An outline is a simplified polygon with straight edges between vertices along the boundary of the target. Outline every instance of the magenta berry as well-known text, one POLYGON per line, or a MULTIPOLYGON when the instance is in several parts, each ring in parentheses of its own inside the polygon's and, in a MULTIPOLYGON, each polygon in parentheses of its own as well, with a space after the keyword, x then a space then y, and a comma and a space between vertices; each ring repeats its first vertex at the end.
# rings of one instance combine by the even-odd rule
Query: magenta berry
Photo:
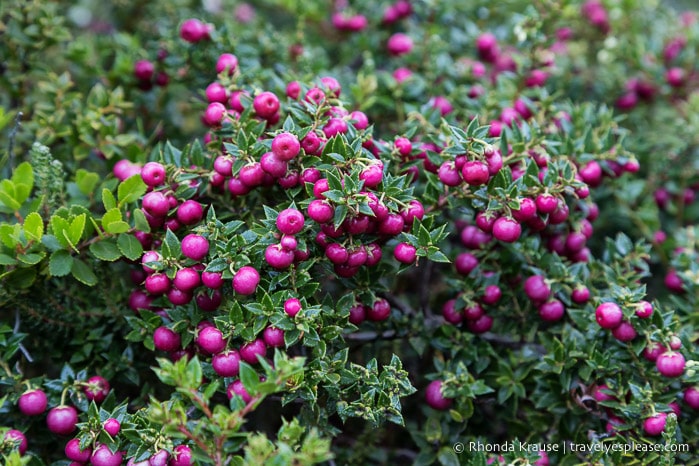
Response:
POLYGON ((443 382, 440 380, 433 380, 427 387, 425 393, 425 398, 428 405, 432 408, 438 410, 445 410, 451 407, 453 400, 445 397, 442 393, 442 388, 443 382))
POLYGON ((618 340, 624 342, 628 342, 633 340, 637 336, 637 332, 631 323, 624 321, 622 321, 619 325, 612 330, 612 335, 618 340))
POLYGON ((133 70, 134 75, 138 80, 143 81, 150 82, 154 76, 155 70, 155 66, 151 61, 147 60, 139 60, 135 62, 133 70))
POLYGON ((14 429, 9 429, 4 435, 1 444, 7 442, 13 445, 16 445, 17 450, 21 456, 25 454, 27 450, 28 444, 26 437, 21 431, 14 429))
POLYGON ((227 89, 221 84, 217 82, 214 82, 209 84, 205 90, 206 98, 209 103, 218 102, 225 105, 228 101, 229 97, 227 89))
POLYGON ((590 297, 590 292, 588 288, 584 286, 580 285, 573 290, 571 294, 571 299, 574 303, 578 304, 582 304, 588 301, 590 297))
POLYGON ((216 158, 214 162, 214 170, 223 176, 228 177, 232 175, 233 160, 229 157, 223 156, 221 155, 216 158))
POLYGON ((473 333, 478 334, 486 333, 492 328, 493 322, 493 318, 485 313, 479 318, 475 320, 467 320, 466 325, 468 330, 473 333))
POLYGON ((260 166, 264 172, 276 178, 283 177, 287 172, 288 168, 288 164, 286 161, 282 160, 277 157, 274 152, 267 152, 261 157, 260 162, 260 166))
POLYGON ((542 302, 547 301, 551 294, 551 290, 544 277, 540 275, 535 275, 527 278, 524 284, 524 291, 530 299, 536 302, 542 302))
POLYGON ((515 242, 521 236, 521 225, 515 219, 508 217, 501 217, 494 221, 492 232, 493 236, 497 239, 504 242, 511 243, 515 242))
POLYGON ((265 91, 255 97, 253 101, 253 108, 256 114, 260 117, 266 119, 273 117, 278 111, 280 107, 280 102, 277 96, 271 92, 265 91))
POLYGON ((284 269, 289 267, 294 262, 294 254, 292 250, 286 249, 278 244, 269 244, 265 251, 265 261, 274 268, 279 269, 284 269))
POLYGON ((644 319, 648 318, 652 315, 653 311, 653 306, 650 302, 646 301, 640 301, 637 305, 636 312, 635 312, 638 317, 644 319))
POLYGON ((479 186, 485 184, 490 179, 490 174, 486 163, 479 161, 466 161, 461 170, 462 177, 466 183, 472 186, 479 186))
POLYGON ((666 423, 667 417, 667 413, 658 413, 645 419, 643 423, 643 429, 646 434, 650 436, 659 436, 664 431, 666 423))
POLYGON ((400 262, 404 264, 411 264, 415 262, 417 254, 416 248, 408 243, 398 243, 394 249, 394 257, 400 262))
POLYGON ((190 447, 186 445, 179 445, 173 449, 173 455, 169 462, 169 466, 190 466, 194 464, 190 447))
POLYGON ((201 281, 198 271, 191 267, 186 267, 177 271, 174 279, 173 283, 175 287, 182 291, 190 291, 200 285, 201 281))
POLYGON ((263 336, 264 342, 267 346, 274 347, 283 347, 285 343, 284 336, 284 331, 275 327, 271 326, 266 328, 263 332, 263 336))
POLYGON ((145 287, 149 294, 155 296, 165 294, 169 290, 171 286, 171 282, 169 278, 163 273, 153 273, 146 278, 145 283, 145 287))
POLYGON ((232 285, 236 293, 243 295, 250 295, 254 293, 260 281, 260 276, 258 271, 254 267, 248 266, 244 266, 237 271, 233 278, 232 285))
POLYGON ((334 209, 327 201, 319 199, 315 199, 307 206, 307 213, 310 218, 316 222, 321 224, 326 223, 333 219, 334 215, 334 209))
POLYGON ((65 447, 64 452, 67 458, 73 461, 80 463, 86 463, 89 461, 92 454, 92 450, 89 446, 82 450, 80 448, 80 442, 79 438, 73 438, 67 442, 65 447))
POLYGON ((115 437, 118 435, 121 429, 121 424, 117 419, 113 418, 109 418, 103 424, 104 429, 110 436, 115 437))
POLYGON ((457 324, 461 323, 464 319, 464 314, 459 310, 455 308, 456 299, 451 299, 446 301, 442 307, 442 315, 446 321, 452 324, 457 324))
POLYGON ((90 461, 93 466, 118 466, 122 464, 125 452, 122 451, 112 452, 106 444, 101 444, 94 450, 90 461))
POLYGON ((241 397, 245 403, 249 403, 252 399, 252 397, 246 389, 243 384, 240 380, 234 380, 227 389, 227 392, 229 399, 236 395, 241 397))
POLYGON ((499 301, 502 296, 502 291, 498 285, 488 285, 485 289, 482 297, 481 298, 481 303, 488 305, 494 305, 499 301))
POLYGON ((623 317, 623 313, 620 307, 616 304, 612 302, 606 302, 599 305, 596 309, 595 314, 597 322, 602 328, 609 329, 613 329, 621 324, 623 317))
POLYGON ((267 350, 267 346, 263 338, 259 338, 255 340, 242 345, 239 351, 241 359, 246 362, 250 364, 258 364, 258 356, 264 357, 267 350))
POLYGON ((185 200, 177 209, 177 218, 179 222, 185 225, 193 225, 197 223, 202 220, 203 216, 203 208, 201 204, 195 201, 191 200, 185 200))
POLYGON ((661 375, 671 378, 678 377, 684 373, 686 361, 684 357, 681 353, 673 351, 668 351, 659 355, 656 360, 656 367, 661 375))
POLYGON ((297 137, 290 133, 285 132, 277 135, 273 139, 271 148, 277 159, 284 161, 289 161, 298 155, 301 149, 301 145, 297 137))
POLYGON ((549 214, 555 211, 558 207, 558 201, 556 197, 547 193, 537 195, 535 200, 536 206, 539 212, 543 214, 549 214))
POLYGON ((407 35, 403 33, 394 33, 389 39, 387 43, 387 48, 390 54, 395 56, 402 55, 409 53, 413 48, 413 40, 407 35))
POLYGON ((165 167, 161 164, 157 162, 148 162, 142 167, 141 172, 141 177, 145 184, 152 187, 156 187, 163 184, 166 180, 166 171, 165 167))
POLYGON ((43 390, 37 389, 25 391, 18 399, 18 407, 23 414, 27 416, 34 416, 42 414, 46 410, 48 403, 47 395, 43 390))
POLYGON ((538 308, 538 312, 542 320, 550 322, 558 321, 564 316, 565 312, 565 308, 562 302, 556 299, 554 299, 541 304, 538 308))
POLYGON ((207 39, 209 36, 209 31, 208 26, 199 20, 194 18, 188 19, 183 22, 180 28, 180 37, 187 42, 194 43, 207 39))
POLYGON ((110 390, 110 383, 103 377, 98 375, 89 378, 86 382, 86 384, 83 388, 86 398, 90 401, 94 401, 98 404, 105 400, 110 390))
POLYGON ((236 56, 230 53, 224 53, 219 56, 216 65, 216 72, 221 73, 225 71, 230 75, 234 73, 238 65, 238 60, 236 56))
POLYGON ((302 308, 301 301, 297 298, 290 298, 285 301, 284 306, 284 312, 291 317, 295 317, 302 308))
POLYGON ((205 111, 203 116, 203 120, 206 125, 210 127, 217 127, 221 125, 225 118, 227 114, 227 110, 224 104, 217 102, 211 102, 207 107, 205 111))
POLYGON ((695 386, 692 386, 685 389, 683 393, 683 398, 685 403, 691 408, 695 410, 699 410, 699 387, 695 386))
POLYGON ((71 433, 75 430, 78 419, 78 415, 77 410, 72 406, 62 405, 53 408, 47 413, 46 421, 48 429, 52 432, 61 435, 67 435, 71 433))
POLYGON ((287 235, 294 235, 300 232, 304 226, 305 219, 302 213, 298 210, 294 208, 289 208, 281 211, 278 215, 276 221, 276 225, 280 232, 287 235))
POLYGON ((149 214, 155 217, 162 217, 166 216, 170 208, 168 201, 164 194, 158 191, 153 191, 145 195, 142 201, 143 209, 149 214))
POLYGON ((217 354, 225 349, 227 343, 223 336, 222 332, 217 328, 212 326, 213 327, 207 327, 200 329, 195 340, 198 347, 209 354, 217 354))
POLYGON ((169 352, 175 351, 181 348, 181 339, 180 335, 168 327, 161 326, 155 329, 153 337, 154 346, 157 350, 169 352))
POLYGON ((205 257, 206 257, 209 251, 209 243, 207 239, 202 236, 195 234, 189 234, 182 239, 181 246, 182 254, 186 257, 196 261, 200 261, 205 257))
POLYGON ((380 297, 378 300, 374 302, 373 306, 366 308, 366 316, 368 320, 375 321, 382 321, 387 319, 390 315, 391 311, 391 307, 388 301, 380 297))
POLYGON ((215 354, 212 359, 212 366, 215 372, 222 377, 233 377, 238 375, 239 371, 239 366, 241 358, 240 354, 235 349, 231 349, 215 354))

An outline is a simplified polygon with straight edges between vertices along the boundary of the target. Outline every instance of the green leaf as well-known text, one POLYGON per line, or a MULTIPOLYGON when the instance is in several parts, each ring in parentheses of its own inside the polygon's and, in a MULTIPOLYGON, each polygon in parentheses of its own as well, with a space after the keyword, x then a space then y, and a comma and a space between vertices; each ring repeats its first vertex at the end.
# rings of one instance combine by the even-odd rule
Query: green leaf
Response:
POLYGON ((3 180, 0 183, 0 201, 5 205, 12 210, 20 210, 21 205, 16 199, 16 193, 15 186, 13 182, 9 180, 3 180))
POLYGON ((43 252, 38 253, 18 254, 17 258, 22 262, 29 265, 35 265, 41 261, 45 256, 45 252, 41 251, 43 252))
POLYGON ((32 167, 29 162, 22 162, 15 170, 12 177, 12 182, 14 183, 16 191, 15 200, 20 204, 24 203, 29 196, 34 185, 34 176, 32 167))
POLYGON ((113 209, 117 206, 115 197, 109 189, 104 188, 102 192, 102 200, 105 210, 109 211, 113 209))
POLYGON ((67 232, 71 224, 65 219, 57 215, 54 215, 50 218, 49 223, 50 227, 53 234, 64 249, 70 246, 70 244, 67 236, 67 232))
POLYGON ((74 278, 75 278, 82 283, 89 286, 94 286, 97 282, 97 277, 89 266, 84 262, 78 259, 74 259, 71 269, 71 272, 74 278))
POLYGON ((38 241, 40 241, 43 235, 44 227, 43 219, 41 217, 37 212, 32 212, 26 216, 23 227, 26 235, 31 239, 38 241))
POLYGON ((82 168, 77 170, 75 177, 75 181, 78 188, 84 195, 88 196, 93 193, 99 181, 99 177, 98 173, 90 172, 82 168))
POLYGON ((104 230, 107 231, 109 230, 109 225, 113 223, 119 222, 123 221, 122 212, 117 206, 106 211, 101 220, 101 223, 104 230))
POLYGON ((163 258, 168 259, 173 258, 177 258, 181 256, 181 251, 180 242, 176 235, 169 229, 166 232, 165 240, 163 241, 162 248, 162 252, 163 258))
POLYGON ((49 271, 52 276, 63 276, 67 275, 71 271, 73 263, 73 258, 67 250, 62 249, 55 252, 50 256, 49 265, 49 271))
POLYGON ((240 379, 243 385, 250 395, 254 395, 257 391, 257 386, 260 382, 259 377, 255 370, 248 364, 242 361, 239 366, 239 373, 240 379))
POLYGON ((136 201, 147 191, 147 187, 140 176, 132 176, 118 185, 118 194, 119 206, 136 201))
POLYGON ((89 248, 90 252, 97 258, 104 261, 115 261, 121 257, 121 252, 113 240, 109 239, 105 239, 91 244, 89 248))
POLYGON ((150 230, 150 226, 147 221, 145 215, 140 208, 132 210, 134 221, 134 225, 137 230, 148 233, 150 230))
POLYGON ((136 260, 140 258, 143 253, 143 249, 141 243, 133 235, 129 234, 120 234, 117 240, 117 244, 119 249, 124 256, 131 260, 136 260))
POLYGON ((17 261, 16 259, 6 254, 0 253, 0 265, 14 265, 18 262, 17 261))
POLYGON ((70 224, 67 232, 68 238, 73 245, 77 245, 81 238, 85 228, 86 220, 86 214, 83 213, 75 217, 70 224))

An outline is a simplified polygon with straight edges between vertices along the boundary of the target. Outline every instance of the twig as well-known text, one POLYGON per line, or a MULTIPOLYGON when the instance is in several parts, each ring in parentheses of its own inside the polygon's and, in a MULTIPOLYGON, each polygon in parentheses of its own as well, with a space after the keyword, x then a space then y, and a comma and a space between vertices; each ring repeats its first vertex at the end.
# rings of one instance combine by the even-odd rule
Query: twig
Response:
MULTIPOLYGON (((16 334, 19 332, 20 324, 20 316, 19 309, 15 307, 15 324, 13 329, 13 333, 16 334)), ((25 347, 20 342, 19 348, 22 353, 29 362, 33 362, 33 358, 25 347)))
POLYGON ((9 167, 11 171, 14 167, 14 148, 15 138, 19 129, 21 125, 21 120, 23 116, 23 112, 19 111, 15 117, 14 125, 10 133, 9 138, 8 151, 8 155, 9 167))

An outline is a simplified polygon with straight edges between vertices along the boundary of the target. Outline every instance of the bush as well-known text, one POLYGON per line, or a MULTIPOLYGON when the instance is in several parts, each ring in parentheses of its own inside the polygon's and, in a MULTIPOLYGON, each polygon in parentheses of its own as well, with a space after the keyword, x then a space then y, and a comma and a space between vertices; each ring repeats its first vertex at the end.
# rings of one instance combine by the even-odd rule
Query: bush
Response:
POLYGON ((314 1, 204 2, 204 7, 180 0, 112 4, 8 1, 1 5, 0 128, 2 136, 0 199, 0 355, 0 454, 6 464, 417 464, 688 464, 699 441, 697 351, 697 140, 699 102, 695 64, 699 27, 693 14, 657 8, 651 0, 458 2, 338 2, 333 8, 314 1))

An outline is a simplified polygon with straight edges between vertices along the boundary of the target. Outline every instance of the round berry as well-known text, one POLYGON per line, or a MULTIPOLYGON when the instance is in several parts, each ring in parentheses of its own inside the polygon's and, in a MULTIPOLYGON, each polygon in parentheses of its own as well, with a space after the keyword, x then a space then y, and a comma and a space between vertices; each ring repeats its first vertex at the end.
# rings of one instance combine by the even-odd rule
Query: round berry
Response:
POLYGON ((215 354, 224 350, 226 346, 227 342, 223 337, 222 333, 217 327, 210 326, 199 330, 196 340, 196 344, 204 351, 210 354, 215 354))
POLYGON ((449 408, 452 404, 453 400, 445 397, 442 393, 442 388, 443 382, 440 380, 433 380, 427 387, 425 392, 425 396, 427 404, 432 408, 438 410, 445 410, 449 408))
POLYGON ((692 386, 685 389, 683 394, 683 398, 686 404, 692 409, 699 410, 699 386, 692 386))
POLYGON ((295 317, 302 308, 301 301, 297 298, 288 298, 284 303, 284 309, 285 313, 291 317, 295 317))
POLYGON ((201 281, 198 271, 191 267, 186 267, 177 271, 175 277, 173 281, 174 286, 178 289, 182 291, 190 291, 200 285, 201 281))
POLYGON ((284 248, 278 244, 272 244, 267 246, 265 253, 265 261, 271 266, 276 269, 287 269, 294 261, 294 251, 284 248))
POLYGON ((201 204, 195 201, 191 200, 185 200, 177 209, 177 220, 181 223, 185 225, 193 225, 201 221, 203 217, 203 208, 201 204))
POLYGON ((460 171, 465 182, 472 186, 479 186, 485 184, 489 180, 490 176, 487 164, 483 162, 474 160, 465 162, 460 171))
POLYGON ((545 321, 552 322, 560 320, 563 316, 565 312, 565 308, 562 302, 556 299, 554 299, 542 304, 538 307, 538 312, 541 318, 545 321))
POLYGON ((254 267, 248 266, 242 266, 236 273, 233 278, 232 285, 236 293, 243 295, 250 295, 254 293, 260 281, 260 274, 254 267))
POLYGON ((578 285, 572 292, 571 295, 571 299, 574 303, 578 304, 582 304, 588 301, 590 297, 590 292, 588 288, 582 285, 578 285))
POLYGON ((253 101, 253 107, 257 115, 262 118, 267 119, 271 118, 276 115, 280 107, 280 102, 277 96, 271 92, 265 91, 256 96, 253 101))
POLYGON ((142 207, 147 213, 154 217, 165 217, 170 209, 169 202, 163 193, 158 191, 153 191, 145 195, 142 201, 142 207))
POLYGON ((450 323, 455 325, 461 323, 464 318, 464 314, 459 310, 455 308, 456 299, 451 299, 446 301, 442 307, 442 314, 445 320, 450 323))
POLYGON ((121 424, 117 419, 113 418, 108 418, 103 424, 104 430, 112 437, 116 437, 119 433, 121 428, 121 424))
POLYGON ((145 287, 149 294, 155 296, 165 294, 169 290, 171 286, 171 282, 169 278, 163 273, 153 273, 146 278, 145 283, 145 287))
POLYGON ((284 336, 284 331, 275 327, 271 326, 266 328, 263 332, 263 336, 264 342, 267 346, 274 347, 283 347, 285 343, 284 336))
POLYGON ((249 403, 252 399, 252 397, 246 389, 243 384, 240 380, 236 380, 231 383, 227 389, 227 394, 229 399, 236 395, 241 397, 245 403, 249 403))
POLYGON ((14 429, 10 429, 4 434, 3 438, 3 442, 0 442, 0 444, 7 442, 11 444, 15 445, 20 455, 21 456, 25 454, 28 447, 28 443, 25 435, 21 431, 14 429))
POLYGON ((216 72, 221 73, 227 70, 228 75, 232 75, 236 69, 238 64, 238 60, 236 56, 230 53, 224 53, 219 56, 216 65, 216 72))
POLYGON ((233 377, 238 375, 239 371, 239 366, 241 358, 239 352, 233 349, 231 349, 215 354, 212 359, 212 366, 215 372, 222 377, 233 377))
POLYGON ((150 82, 154 76, 155 70, 155 66, 151 61, 147 60, 139 60, 135 62, 133 70, 134 75, 137 79, 141 81, 150 82))
POLYGON ((189 446, 185 445, 179 445, 174 448, 172 455, 173 455, 169 462, 169 466, 192 466, 194 463, 191 450, 189 446))
POLYGON ((298 210, 294 208, 290 208, 280 211, 276 220, 276 225, 280 232, 287 235, 294 235, 300 232, 304 226, 305 219, 302 213, 298 210))
POLYGON ((79 438, 73 438, 67 442, 65 447, 64 452, 67 458, 73 461, 80 463, 86 463, 89 461, 92 454, 92 450, 89 446, 82 450, 80 448, 80 442, 79 438))
POLYGON ((122 451, 112 452, 106 444, 101 444, 93 451, 90 463, 94 466, 118 466, 122 464, 125 452, 122 451))
POLYGON ((202 236, 195 234, 189 234, 183 238, 181 244, 181 248, 182 254, 186 257, 196 261, 200 261, 205 257, 206 257, 209 251, 209 243, 207 239, 202 236))
POLYGON ((659 436, 664 431, 666 423, 667 413, 657 413, 655 415, 645 419, 643 423, 643 428, 645 433, 650 436, 659 436))
POLYGON ((469 331, 476 334, 481 334, 487 332, 492 328, 493 322, 493 318, 485 313, 479 318, 475 320, 467 320, 466 324, 469 331))
POLYGON ((521 236, 521 225, 515 219, 508 217, 501 217, 494 221, 492 232, 493 236, 499 240, 508 243, 513 243, 521 236))
POLYGON ((400 262, 404 264, 411 264, 415 262, 417 254, 416 248, 408 243, 398 243, 394 249, 394 257, 400 262))
POLYGON ((161 164, 157 162, 148 162, 142 167, 141 172, 141 177, 145 184, 149 186, 154 187, 164 184, 166 180, 166 171, 165 167, 161 164))
POLYGON ((524 291, 531 300, 537 302, 543 302, 547 301, 551 294, 551 290, 544 277, 540 275, 535 275, 527 278, 524 284, 524 291))
POLYGON ((52 408, 48 413, 46 420, 47 426, 50 431, 56 434, 63 435, 67 435, 71 433, 75 430, 78 419, 78 415, 77 410, 72 406, 63 405, 52 408))
POLYGON ((242 345, 239 351, 241 359, 246 362, 250 364, 254 364, 258 363, 258 355, 264 357, 267 351, 267 347, 264 340, 260 338, 242 345))
POLYGON ((535 200, 537 210, 543 214, 549 214, 555 211, 558 207, 558 201, 556 197, 550 194, 546 193, 542 193, 537 196, 535 200))
POLYGON ((675 378, 673 377, 678 377, 684 373, 685 366, 686 362, 684 357, 681 353, 673 351, 668 351, 659 355, 656 360, 656 367, 660 374, 666 377, 675 378))
POLYGON ((628 342, 633 340, 638 334, 630 322, 622 321, 619 325, 612 330, 612 335, 618 340, 624 342, 628 342))
POLYGON ((390 315, 391 311, 391 307, 388 301, 382 298, 381 298, 374 302, 373 306, 367 308, 366 312, 366 316, 369 320, 374 321, 382 321, 387 319, 390 315))
POLYGON ((154 346, 157 350, 169 352, 175 351, 181 348, 181 338, 179 334, 168 327, 162 326, 155 329, 153 337, 154 346))
POLYGON ((616 303, 610 302, 606 302, 599 305, 596 309, 595 314, 597 322, 602 328, 609 329, 613 329, 617 327, 621 324, 623 317, 623 313, 620 307, 616 303))
POLYGON ((301 145, 297 137, 293 134, 286 132, 276 135, 273 140, 271 148, 278 160, 287 161, 291 160, 299 154, 301 147, 301 145))
POLYGON ((83 389, 88 401, 94 401, 98 404, 105 400, 110 390, 110 383, 103 377, 98 375, 89 378, 86 382, 86 385, 83 389))
POLYGON ((43 390, 37 389, 25 391, 18 399, 18 407, 23 414, 27 416, 34 416, 42 414, 46 410, 48 403, 47 395, 43 390))
POLYGON ((413 40, 407 35, 403 33, 394 33, 389 39, 387 43, 387 47, 388 51, 391 55, 397 56, 406 54, 413 50, 413 40))

